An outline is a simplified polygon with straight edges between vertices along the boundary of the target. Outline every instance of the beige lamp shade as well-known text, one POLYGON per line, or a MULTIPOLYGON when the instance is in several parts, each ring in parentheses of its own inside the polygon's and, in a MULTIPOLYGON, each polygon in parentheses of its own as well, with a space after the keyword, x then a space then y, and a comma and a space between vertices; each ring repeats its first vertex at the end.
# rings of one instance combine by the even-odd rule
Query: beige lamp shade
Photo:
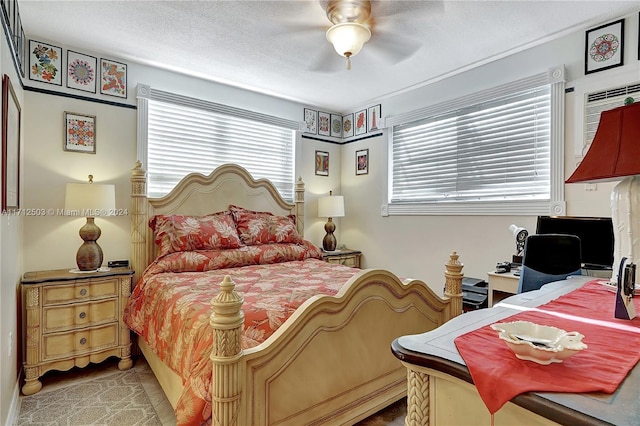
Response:
POLYGON ((108 184, 82 183, 67 183, 66 187, 65 204, 65 210, 72 211, 79 211, 79 216, 90 217, 112 215, 115 208, 115 186, 108 184))
POLYGON ((318 216, 321 217, 331 218, 336 217, 344 217, 345 213, 344 208, 344 196, 339 196, 329 195, 331 196, 323 197, 318 199, 318 216))
POLYGON ((65 209, 70 216, 83 216, 87 218, 86 224, 80 229, 79 234, 84 242, 80 247, 76 255, 76 263, 80 271, 89 271, 96 270, 101 267, 103 260, 103 252, 97 241, 101 235, 101 231, 94 221, 95 216, 109 216, 113 214, 115 207, 115 186, 107 184, 93 184, 91 175, 89 179, 90 183, 70 183, 66 184, 65 209))

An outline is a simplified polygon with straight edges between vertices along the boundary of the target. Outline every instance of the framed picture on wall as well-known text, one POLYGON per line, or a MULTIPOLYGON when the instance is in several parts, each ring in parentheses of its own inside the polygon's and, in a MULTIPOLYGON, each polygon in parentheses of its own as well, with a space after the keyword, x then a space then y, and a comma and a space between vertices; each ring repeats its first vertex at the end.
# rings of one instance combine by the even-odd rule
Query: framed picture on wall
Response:
POLYGON ((318 112, 318 134, 324 136, 331 136, 330 123, 331 114, 324 112, 318 112))
POLYGON ((367 131, 367 110, 362 110, 355 113, 355 135, 361 135, 366 133, 367 131))
POLYGON ((321 176, 329 176, 329 153, 322 151, 315 151, 315 174, 321 176))
POLYGON ((62 74, 61 70, 62 62, 62 48, 33 40, 29 40, 29 78, 31 80, 62 86, 62 74))
POLYGON ((362 150, 358 150, 355 152, 356 164, 356 175, 363 175, 368 174, 369 162, 369 157, 368 159, 369 151, 367 148, 362 150))
POLYGON ((374 131, 379 129, 381 116, 381 105, 379 104, 368 108, 368 132, 374 131))
POLYGON ((67 87, 87 92, 96 93, 96 76, 97 58, 91 56, 69 50, 67 52, 67 87))
POLYGON ((8 75, 4 74, 2 81, 2 108, 3 112, 2 117, 2 194, 1 211, 19 209, 20 179, 19 167, 20 149, 20 130, 21 108, 8 75))
POLYGON ((107 59, 101 58, 100 63, 100 93, 102 94, 124 98, 127 98, 127 65, 122 63, 107 59))
POLYGON ((318 126, 318 115, 317 111, 311 109, 305 108, 304 111, 304 122, 305 126, 303 132, 310 134, 317 134, 318 126))
POLYGON ((586 31, 585 40, 585 74, 588 74, 605 70, 624 65, 623 49, 624 29, 624 18, 610 23, 605 24, 593 29, 586 31))
POLYGON ((64 127, 65 136, 64 141, 64 150, 67 151, 96 154, 96 116, 68 112, 64 112, 64 118, 65 122, 64 127))
POLYGON ((354 134, 353 115, 352 113, 346 115, 342 117, 343 133, 343 138, 345 138, 352 137, 354 134))
POLYGON ((334 137, 341 138, 343 137, 342 130, 342 119, 341 115, 331 114, 331 136, 334 137))

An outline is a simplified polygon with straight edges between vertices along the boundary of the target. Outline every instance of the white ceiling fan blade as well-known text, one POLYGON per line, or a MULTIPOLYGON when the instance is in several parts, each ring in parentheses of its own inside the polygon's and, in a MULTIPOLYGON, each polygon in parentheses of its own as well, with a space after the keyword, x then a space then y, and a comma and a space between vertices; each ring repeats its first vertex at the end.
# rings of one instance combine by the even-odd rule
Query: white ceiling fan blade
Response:
POLYGON ((371 0, 372 16, 380 18, 384 18, 399 15, 404 15, 419 19, 431 15, 439 14, 443 12, 445 7, 443 0, 371 0))
POLYGON ((384 32, 376 32, 373 33, 370 41, 363 46, 363 51, 367 50, 377 57, 390 63, 399 63, 409 58, 417 52, 422 47, 422 43, 416 40, 396 34, 392 34, 384 32))
POLYGON ((343 57, 337 54, 329 42, 327 41, 315 51, 315 55, 309 65, 308 70, 321 73, 336 73, 346 69, 346 58, 343 57))

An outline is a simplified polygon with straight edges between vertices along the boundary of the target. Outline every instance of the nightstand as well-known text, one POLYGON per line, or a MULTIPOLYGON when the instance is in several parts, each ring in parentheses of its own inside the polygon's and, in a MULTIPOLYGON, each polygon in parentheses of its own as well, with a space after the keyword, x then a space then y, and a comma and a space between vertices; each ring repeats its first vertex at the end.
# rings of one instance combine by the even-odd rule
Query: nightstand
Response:
POLYGON ((323 260, 329 263, 339 264, 356 268, 360 268, 362 252, 348 249, 343 249, 330 252, 322 250, 323 256, 323 260))
POLYGON ((120 357, 118 368, 123 371, 132 367, 130 330, 123 321, 123 312, 130 295, 132 278, 134 271, 128 268, 112 268, 108 271, 84 273, 71 273, 68 269, 31 272, 25 273, 21 282, 23 306, 23 332, 25 383, 21 390, 25 396, 39 392, 43 384, 38 379, 46 372, 52 370, 66 371, 75 366, 84 367, 91 363, 99 363, 112 356, 120 357))

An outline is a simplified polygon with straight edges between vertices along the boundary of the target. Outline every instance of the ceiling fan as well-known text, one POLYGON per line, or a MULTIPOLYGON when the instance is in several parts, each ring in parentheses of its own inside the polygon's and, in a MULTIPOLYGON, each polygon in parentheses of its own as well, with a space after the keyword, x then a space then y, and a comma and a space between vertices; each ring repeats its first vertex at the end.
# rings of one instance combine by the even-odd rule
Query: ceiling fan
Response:
POLYGON ((371 4, 370 0, 329 0, 326 9, 327 18, 334 24, 326 31, 326 38, 331 43, 338 54, 346 58, 346 69, 351 70, 351 57, 357 55, 363 46, 371 37, 371 30, 367 24, 371 14, 371 4))
MULTIPOLYGON (((400 62, 409 57, 421 47, 422 43, 405 35, 411 32, 407 30, 418 21, 424 22, 427 11, 434 12, 434 7, 441 7, 437 1, 430 1, 352 0, 320 0, 321 5, 325 11, 326 15, 332 26, 326 30, 326 38, 333 46, 335 52, 346 59, 346 70, 351 69, 351 58, 357 55, 366 43, 365 51, 370 51, 369 55, 373 55, 377 58, 389 62, 400 62)), ((331 68, 329 56, 323 55, 317 69, 326 69, 331 68)))

